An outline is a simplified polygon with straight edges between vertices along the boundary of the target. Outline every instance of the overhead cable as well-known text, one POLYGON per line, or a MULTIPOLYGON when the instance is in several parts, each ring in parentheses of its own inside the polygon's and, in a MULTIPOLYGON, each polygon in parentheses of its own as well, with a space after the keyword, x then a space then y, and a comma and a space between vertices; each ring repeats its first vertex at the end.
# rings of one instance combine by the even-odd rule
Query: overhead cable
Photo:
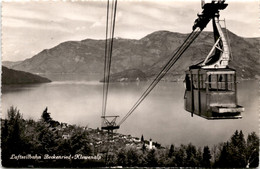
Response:
POLYGON ((121 125, 134 111, 140 104, 148 95, 159 82, 165 75, 176 62, 190 45, 197 37, 200 33, 202 31, 198 28, 191 32, 185 40, 184 42, 173 55, 156 77, 152 82, 141 96, 129 111, 122 119, 118 124, 119 125, 121 125))

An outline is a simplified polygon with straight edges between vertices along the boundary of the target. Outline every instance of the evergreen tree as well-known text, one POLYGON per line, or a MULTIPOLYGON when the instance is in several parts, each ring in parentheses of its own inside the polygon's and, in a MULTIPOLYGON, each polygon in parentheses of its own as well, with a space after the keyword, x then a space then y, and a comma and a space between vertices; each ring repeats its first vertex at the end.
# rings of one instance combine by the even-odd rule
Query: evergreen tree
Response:
POLYGON ((171 158, 174 154, 174 145, 172 143, 169 150, 168 157, 171 158))
POLYGON ((138 155, 136 151, 137 150, 135 150, 131 148, 131 150, 130 148, 127 152, 127 166, 129 167, 136 166, 138 163, 138 155))
POLYGON ((238 130, 236 130, 234 134, 231 137, 230 141, 226 142, 223 146, 222 150, 221 150, 219 158, 216 162, 216 166, 219 167, 224 167, 241 168, 246 166, 246 143, 244 137, 244 135, 242 131, 238 132, 238 130))
POLYGON ((210 167, 211 166, 210 162, 211 156, 210 150, 208 146, 205 146, 203 150, 203 154, 202 167, 210 167))
POLYGON ((4 124, 2 128, 1 137, 3 143, 3 140, 6 140, 8 136, 8 121, 6 120, 4 120, 4 123, 2 124, 4 124))
MULTIPOLYGON (((239 133, 239 145, 238 145, 240 153, 245 154, 246 147, 246 143, 243 132, 242 133, 242 129, 239 133)), ((244 156, 245 158, 245 155, 244 156)))
POLYGON ((145 143, 143 143, 142 148, 142 152, 145 153, 146 149, 145 143))
POLYGON ((15 108, 12 106, 8 111, 8 118, 9 122, 8 127, 9 127, 8 140, 7 139, 9 150, 10 148, 11 153, 22 153, 23 144, 22 137, 23 132, 22 131, 24 127, 22 125, 22 116, 17 108, 15 108))
POLYGON ((1 131, 1 143, 2 153, 1 151, 2 157, 2 165, 6 167, 8 167, 9 166, 8 161, 10 157, 8 156, 12 153, 9 153, 8 140, 8 121, 6 120, 4 120, 4 125, 1 129, 2 133, 1 131))
POLYGON ((187 158, 186 150, 186 146, 182 144, 181 145, 176 152, 175 159, 176 157, 176 165, 179 167, 183 167, 186 163, 186 156, 187 158))
POLYGON ((39 149, 40 147, 39 152, 43 154, 51 154, 56 151, 56 148, 58 144, 57 143, 56 141, 55 143, 55 137, 54 133, 50 130, 49 129, 48 127, 44 127, 44 129, 43 127, 39 133, 39 135, 38 139, 40 143, 41 147, 40 145, 39 149))
POLYGON ((153 149, 149 151, 147 155, 146 160, 149 168, 150 167, 157 167, 158 163, 158 159, 156 157, 155 150, 153 149))
POLYGON ((127 160, 126 153, 124 149, 121 149, 118 154, 117 157, 117 164, 121 166, 126 166, 127 160))
POLYGON ((44 122, 49 123, 53 120, 52 119, 50 116, 50 113, 48 113, 48 109, 47 106, 43 112, 41 117, 44 122))
POLYGON ((199 147, 197 150, 196 158, 196 162, 199 164, 196 164, 200 167, 202 163, 203 159, 203 153, 201 148, 199 147))
POLYGON ((142 144, 144 142, 144 138, 142 134, 141 139, 142 144))
POLYGON ((71 154, 78 154, 91 155, 92 152, 89 144, 89 140, 87 132, 82 130, 82 128, 78 127, 76 127, 75 130, 72 135, 70 139, 71 147, 71 154))
POLYGON ((253 168, 257 168, 259 164, 259 138, 255 132, 253 132, 249 134, 247 138, 247 153, 246 151, 247 157, 247 166, 251 168, 251 167, 253 168))
POLYGON ((222 150, 221 150, 219 159, 216 161, 216 167, 230 167, 229 155, 228 150, 228 145, 229 147, 228 143, 225 143, 222 148, 222 150))
POLYGON ((7 119, 5 123, 4 124, 4 130, 2 134, 3 134, 5 138, 3 139, 2 137, 2 165, 6 167, 11 167, 16 166, 16 167, 20 166, 19 161, 13 161, 15 162, 10 161, 11 154, 25 154, 26 152, 25 146, 24 146, 26 142, 24 139, 24 131, 23 133, 24 126, 22 116, 18 110, 12 106, 8 109, 7 114, 7 119))
POLYGON ((197 150, 195 146, 190 143, 187 147, 186 150, 187 157, 186 159, 186 163, 185 165, 189 167, 192 167, 199 166, 199 162, 200 163, 197 156, 197 150))
POLYGON ((238 132, 236 129, 236 131, 231 138, 230 147, 229 155, 232 163, 231 167, 245 167, 246 165, 246 143, 244 137, 244 135, 242 131, 238 132))

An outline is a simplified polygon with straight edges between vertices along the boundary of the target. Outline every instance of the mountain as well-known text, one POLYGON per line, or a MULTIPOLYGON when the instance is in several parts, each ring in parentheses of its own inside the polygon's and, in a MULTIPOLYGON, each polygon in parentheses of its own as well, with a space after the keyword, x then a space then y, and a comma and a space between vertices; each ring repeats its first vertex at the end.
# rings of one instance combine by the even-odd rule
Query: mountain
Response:
POLYGON ((19 71, 14 70, 6 68, 5 66, 2 66, 2 83, 3 85, 18 84, 28 84, 37 83, 41 83, 52 82, 49 79, 41 77, 37 75, 32 74, 27 72, 19 71))
POLYGON ((2 61, 2 65, 6 67, 12 67, 16 65, 21 63, 23 61, 2 61))
MULTIPOLYGON (((86 39, 81 41, 70 41, 64 42, 50 49, 46 49, 31 58, 9 67, 17 70, 21 70, 33 73, 86 73, 94 73, 99 74, 101 79, 103 73, 104 59, 104 52, 105 40, 86 39)), ((146 36, 138 40, 117 38, 114 40, 112 61, 111 68, 111 74, 130 69, 138 69, 143 72, 149 77, 156 75, 170 58, 175 50, 182 44, 187 35, 188 34, 183 34, 166 31, 157 31, 146 36)), ((259 38, 246 38, 240 37, 227 30, 229 36, 232 53, 232 60, 230 63, 230 67, 235 68, 239 78, 255 78, 260 76, 259 59, 259 46, 260 48, 259 38)), ((189 48, 185 51, 183 55, 173 67, 164 79, 170 79, 177 77, 183 76, 185 70, 187 70, 189 66, 199 62, 205 58, 214 44, 212 32, 202 32, 189 48)))

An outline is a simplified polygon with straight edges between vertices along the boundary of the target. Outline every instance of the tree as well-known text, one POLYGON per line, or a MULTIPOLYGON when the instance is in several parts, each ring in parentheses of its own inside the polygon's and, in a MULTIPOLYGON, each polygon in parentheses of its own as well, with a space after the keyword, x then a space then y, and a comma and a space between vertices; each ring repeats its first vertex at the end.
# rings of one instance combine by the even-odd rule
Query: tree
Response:
POLYGON ((142 148, 142 152, 145 153, 146 149, 145 143, 143 143, 142 148))
POLYGON ((229 146, 228 142, 226 143, 224 143, 224 145, 222 147, 219 158, 220 159, 216 160, 215 167, 229 167, 230 163, 229 158, 228 148, 229 146))
POLYGON ((201 148, 200 146, 197 150, 196 157, 196 161, 197 159, 198 166, 201 166, 203 159, 203 153, 201 148))
POLYGON ((238 130, 236 130, 234 134, 231 136, 230 141, 227 141, 222 147, 219 158, 216 161, 216 167, 224 167, 241 168, 246 166, 246 143, 244 137, 244 135, 242 131, 238 132, 238 130))
POLYGON ((144 142, 144 138, 142 134, 141 139, 142 144, 144 142))
POLYGON ((231 138, 229 150, 230 150, 229 153, 232 164, 231 167, 245 167, 246 165, 246 143, 244 137, 244 135, 242 131, 238 132, 237 129, 234 134, 233 134, 231 138))
POLYGON ((155 150, 153 149, 149 151, 146 158, 147 163, 149 167, 156 167, 158 164, 158 159, 156 157, 155 150))
POLYGON ((8 136, 8 121, 6 120, 4 120, 4 123, 2 124, 4 124, 2 128, 1 137, 3 143, 3 140, 6 140, 8 136))
POLYGON ((211 156, 212 154, 211 160, 213 163, 213 168, 215 164, 219 157, 221 148, 220 149, 221 145, 222 144, 224 143, 220 143, 217 145, 213 145, 213 147, 211 149, 211 156))
POLYGON ((10 161, 10 158, 11 154, 25 154, 27 150, 26 151, 25 144, 26 142, 24 138, 24 124, 22 116, 18 110, 12 106, 8 109, 7 114, 7 118, 4 123, 4 129, 2 129, 3 134, 4 138, 2 138, 2 165, 6 167, 10 167, 14 166, 18 167, 20 162, 16 161, 14 162, 10 161))
POLYGON ((210 150, 208 146, 205 146, 203 150, 203 156, 202 163, 202 167, 210 167, 210 163, 211 155, 210 150))
POLYGON ((127 166, 129 167, 136 166, 138 163, 138 155, 136 151, 137 150, 135 150, 132 148, 128 150, 127 153, 127 166))
POLYGON ((187 147, 186 150, 187 157, 186 160, 186 164, 184 165, 191 167, 199 166, 200 161, 198 159, 198 155, 196 147, 190 143, 187 147))
POLYGON ((248 166, 253 168, 257 168, 259 164, 259 138, 255 132, 253 132, 249 134, 247 138, 247 152, 246 150, 247 157, 247 161, 246 161, 248 166))
POLYGON ((53 154, 51 153, 56 152, 56 148, 58 148, 57 143, 55 140, 55 134, 50 130, 48 129, 50 128, 45 127, 40 130, 38 139, 39 141, 41 146, 40 147, 39 152, 43 154, 47 153, 48 154, 53 154))
POLYGON ((174 145, 172 143, 169 150, 168 157, 171 158, 174 154, 174 145))
POLYGON ((7 118, 9 121, 11 123, 18 119, 22 119, 22 115, 20 114, 19 109, 18 111, 16 107, 15 109, 12 105, 10 108, 10 109, 7 110, 8 117, 7 118))
POLYGON ((50 113, 48 113, 48 109, 47 106, 43 112, 41 117, 44 122, 49 123, 53 120, 52 119, 50 116, 50 113))
POLYGON ((22 131, 24 127, 22 125, 22 116, 17 108, 14 108, 12 105, 8 111, 8 118, 9 122, 8 127, 8 141, 7 139, 8 146, 12 154, 13 153, 22 153, 22 148, 23 144, 22 137, 23 132, 22 131))
POLYGON ((181 145, 176 152, 175 159, 176 157, 176 165, 179 167, 181 167, 185 165, 186 161, 187 154, 186 153, 186 146, 182 144, 181 145))
POLYGON ((124 149, 121 149, 118 154, 117 157, 117 164, 121 166, 126 166, 127 160, 126 153, 124 149))
POLYGON ((173 160, 171 160, 168 158, 168 154, 165 152, 167 152, 166 149, 154 149, 156 150, 155 153, 156 153, 155 156, 157 160, 157 164, 158 162, 157 166, 159 167, 162 166, 160 167, 165 167, 170 166, 170 162, 174 163, 173 162, 173 160))
POLYGON ((10 157, 8 156, 12 153, 9 153, 8 140, 8 121, 6 120, 4 120, 4 124, 2 128, 1 129, 1 140, 2 156, 2 165, 6 167, 10 166, 9 165, 8 162, 10 157))
POLYGON ((92 151, 89 144, 89 140, 88 135, 86 131, 82 130, 82 128, 78 127, 76 127, 75 130, 72 135, 70 139, 71 149, 71 153, 72 155, 77 154, 91 155, 92 151))

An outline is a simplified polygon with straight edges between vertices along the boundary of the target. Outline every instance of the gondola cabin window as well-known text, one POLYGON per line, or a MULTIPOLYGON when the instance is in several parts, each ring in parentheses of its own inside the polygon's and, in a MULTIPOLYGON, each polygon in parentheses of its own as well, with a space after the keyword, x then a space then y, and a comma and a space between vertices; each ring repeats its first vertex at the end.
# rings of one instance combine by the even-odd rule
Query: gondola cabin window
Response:
POLYGON ((200 83, 198 84, 200 84, 200 88, 201 90, 205 90, 206 88, 206 75, 204 74, 199 74, 200 83))
MULTIPOLYGON (((206 89, 206 74, 192 74, 192 85, 193 89, 207 90, 206 89)), ((186 80, 190 79, 190 75, 186 75, 187 79, 185 79, 186 83, 186 87, 187 86, 189 85, 189 81, 186 80)))
POLYGON ((191 78, 190 74, 186 74, 184 82, 186 90, 189 91, 191 91, 191 78))
POLYGON ((220 74, 209 74, 208 77, 208 83, 207 81, 208 86, 208 90, 211 91, 234 91, 235 89, 235 81, 234 74, 226 74, 222 73, 220 74))
POLYGON ((193 87, 194 89, 198 89, 198 78, 197 74, 193 74, 193 87))

